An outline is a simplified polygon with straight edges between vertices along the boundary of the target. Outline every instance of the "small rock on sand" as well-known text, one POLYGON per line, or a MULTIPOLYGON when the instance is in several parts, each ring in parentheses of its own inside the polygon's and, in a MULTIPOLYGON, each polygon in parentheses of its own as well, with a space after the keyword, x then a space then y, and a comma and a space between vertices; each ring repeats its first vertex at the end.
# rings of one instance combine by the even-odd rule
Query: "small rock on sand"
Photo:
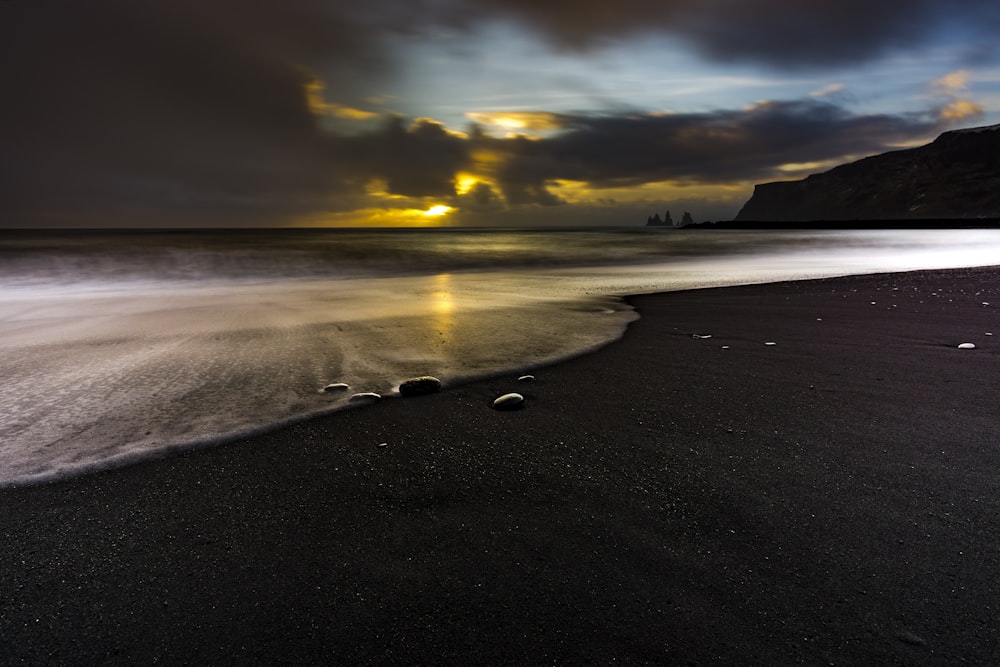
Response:
POLYGON ((509 393, 501 396, 494 400, 493 403, 494 408, 498 410, 514 410, 523 407, 524 403, 524 398, 521 394, 515 393, 509 393))
POLYGON ((422 395, 434 393, 440 390, 441 386, 441 381, 433 376, 422 376, 409 379, 400 384, 399 391, 400 395, 405 397, 422 395))
POLYGON ((329 393, 343 391, 347 390, 349 387, 349 385, 345 383, 333 383, 326 385, 323 389, 323 391, 329 393))
POLYGON ((349 400, 352 401, 376 401, 381 399, 381 395, 377 393, 373 392, 360 392, 352 395, 349 400))
POLYGON ((532 382, 536 379, 534 375, 523 375, 519 377, 518 376, 518 381, 521 382, 532 382))
POLYGON ((926 645, 926 640, 919 636, 909 631, 897 632, 896 638, 903 642, 915 646, 922 646, 926 645))
POLYGON ((768 342, 764 342, 764 345, 767 346, 775 346, 777 342, 769 341, 768 342))
POLYGON ((976 348, 975 344, 974 344, 970 342, 965 342, 958 345, 958 349, 974 349, 976 348))

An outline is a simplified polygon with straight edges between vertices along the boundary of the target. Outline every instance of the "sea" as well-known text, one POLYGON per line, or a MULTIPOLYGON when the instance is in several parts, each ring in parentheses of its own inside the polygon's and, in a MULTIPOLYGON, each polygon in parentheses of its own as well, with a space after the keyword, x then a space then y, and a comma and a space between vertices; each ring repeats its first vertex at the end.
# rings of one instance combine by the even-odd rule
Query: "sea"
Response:
POLYGON ((605 229, 264 230, 0 232, 0 487, 36 484, 120 466, 179 450, 209 446, 315 415, 361 406, 352 395, 371 391, 391 401, 403 379, 430 374, 451 386, 475 378, 522 372, 597 349, 619 338, 638 315, 622 299, 631 294, 869 273, 1000 264, 1000 229, 795 231, 649 229, 640 227, 605 229), (345 390, 324 391, 335 382, 349 385, 345 390))

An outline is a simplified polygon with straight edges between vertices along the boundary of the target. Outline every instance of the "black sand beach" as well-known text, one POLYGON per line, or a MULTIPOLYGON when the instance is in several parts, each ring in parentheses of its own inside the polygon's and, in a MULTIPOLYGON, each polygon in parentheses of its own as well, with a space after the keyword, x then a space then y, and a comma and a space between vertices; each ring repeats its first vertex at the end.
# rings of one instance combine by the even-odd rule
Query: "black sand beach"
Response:
POLYGON ((729 663, 778 664, 1000 664, 1000 268, 854 277, 643 296, 630 299, 642 315, 621 341, 581 358, 535 371, 535 383, 517 383, 516 374, 310 421, 243 441, 59 483, 0 491, 0 664, 220 664, 225 663, 434 664, 729 663), (525 394, 526 408, 515 412, 495 412, 490 401, 509 390, 525 394))

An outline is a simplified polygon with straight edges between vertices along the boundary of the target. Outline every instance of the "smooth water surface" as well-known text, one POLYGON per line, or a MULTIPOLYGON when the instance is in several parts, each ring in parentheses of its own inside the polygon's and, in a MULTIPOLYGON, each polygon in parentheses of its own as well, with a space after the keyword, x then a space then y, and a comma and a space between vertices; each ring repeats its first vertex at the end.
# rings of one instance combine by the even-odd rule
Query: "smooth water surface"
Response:
POLYGON ((1000 230, 794 232, 639 230, 526 231, 265 231, 125 233, 3 233, 0 247, 0 485, 42 481, 109 467, 177 448, 203 445, 321 412, 344 408, 351 392, 393 393, 402 379, 429 373, 449 382, 526 368, 590 350, 617 338, 636 315, 619 300, 624 294, 872 272, 995 264, 1000 256, 1000 230), (336 381, 350 384, 348 393, 325 394, 321 388, 336 381))

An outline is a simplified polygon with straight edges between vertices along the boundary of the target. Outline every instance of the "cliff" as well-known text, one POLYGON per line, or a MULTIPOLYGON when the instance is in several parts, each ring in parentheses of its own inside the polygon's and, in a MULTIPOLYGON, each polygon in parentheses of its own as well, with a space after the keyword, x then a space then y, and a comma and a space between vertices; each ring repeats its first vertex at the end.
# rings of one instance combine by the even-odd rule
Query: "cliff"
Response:
POLYGON ((756 185, 753 195, 736 217, 735 221, 769 221, 773 222, 859 220, 1000 218, 1000 125, 947 132, 931 143, 918 148, 890 152, 849 163, 799 181, 779 182, 756 185))

